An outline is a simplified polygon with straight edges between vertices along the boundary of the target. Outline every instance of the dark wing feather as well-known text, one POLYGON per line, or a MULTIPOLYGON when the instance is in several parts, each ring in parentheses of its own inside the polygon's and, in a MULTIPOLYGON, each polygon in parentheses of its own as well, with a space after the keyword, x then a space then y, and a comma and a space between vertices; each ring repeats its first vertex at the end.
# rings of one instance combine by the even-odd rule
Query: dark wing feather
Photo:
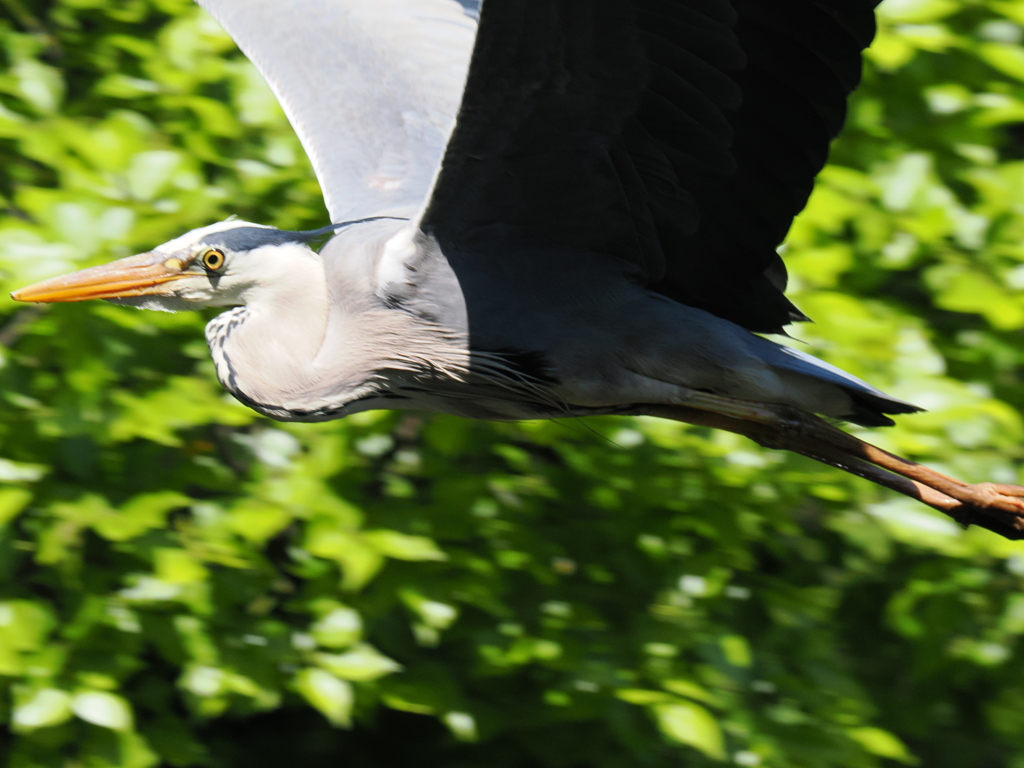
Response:
POLYGON ((802 316, 783 295, 787 275, 776 250, 807 198, 845 116, 846 98, 859 82, 862 51, 874 34, 873 0, 486 0, 459 117, 422 224, 442 239, 459 239, 472 230, 490 226, 505 242, 556 246, 609 253, 631 262, 648 288, 759 332, 777 331, 802 316))

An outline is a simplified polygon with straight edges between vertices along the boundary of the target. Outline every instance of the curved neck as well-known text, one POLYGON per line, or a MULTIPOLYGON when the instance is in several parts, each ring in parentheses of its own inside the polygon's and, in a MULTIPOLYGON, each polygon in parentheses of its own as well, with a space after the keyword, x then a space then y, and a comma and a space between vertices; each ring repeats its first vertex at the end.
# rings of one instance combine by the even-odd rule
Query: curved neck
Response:
POLYGON ((219 378, 224 386, 243 401, 289 409, 291 404, 318 385, 314 361, 323 343, 327 328, 329 309, 328 292, 322 263, 315 253, 308 251, 302 257, 290 259, 289 270, 278 273, 274 280, 248 294, 243 305, 220 315, 207 324, 206 333, 219 378))
POLYGON ((387 245, 395 233, 394 221, 377 221, 349 228, 330 241, 319 255, 308 249, 288 254, 279 247, 258 258, 267 260, 252 271, 262 278, 238 293, 240 306, 215 318, 207 327, 207 336, 221 383, 241 401, 267 415, 282 420, 318 421, 373 407, 410 407, 463 413, 466 377, 470 374, 467 325, 461 290, 440 250, 416 244, 408 250, 415 263, 384 271, 389 291, 381 297, 381 262, 390 254, 387 245), (432 389, 426 390, 420 379, 430 379, 432 389))

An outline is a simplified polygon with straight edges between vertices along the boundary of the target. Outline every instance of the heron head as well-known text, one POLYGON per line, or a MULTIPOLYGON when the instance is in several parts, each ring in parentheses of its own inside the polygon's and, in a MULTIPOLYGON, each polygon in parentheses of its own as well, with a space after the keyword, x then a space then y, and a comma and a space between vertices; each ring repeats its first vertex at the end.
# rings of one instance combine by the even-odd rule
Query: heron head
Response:
POLYGON ((301 259, 318 258, 308 243, 332 232, 334 228, 300 232, 287 231, 237 220, 229 220, 191 231, 150 251, 40 282, 13 292, 10 296, 17 301, 44 303, 105 299, 142 308, 175 312, 211 306, 233 306, 247 303, 250 293, 295 273, 301 259))

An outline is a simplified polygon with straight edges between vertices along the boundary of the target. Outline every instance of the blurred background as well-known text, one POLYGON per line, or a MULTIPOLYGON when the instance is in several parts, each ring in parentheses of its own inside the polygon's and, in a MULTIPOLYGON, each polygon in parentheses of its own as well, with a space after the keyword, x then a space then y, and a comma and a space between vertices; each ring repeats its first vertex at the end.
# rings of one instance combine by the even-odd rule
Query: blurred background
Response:
MULTIPOLYGON (((268 88, 215 23, 188 0, 0 0, 0 723, 0 763, 11 768, 437 765, 451 768, 695 766, 1024 767, 1024 546, 961 527, 930 509, 798 456, 762 450, 738 436, 652 420, 615 418, 500 424, 378 411, 318 425, 273 423, 237 404, 219 388, 202 335, 209 315, 144 312, 100 303, 39 307, 14 304, 7 291, 53 275, 135 253, 231 214, 293 230, 328 223, 309 163, 268 88)), ((1024 380, 1024 1, 1015 0, 886 0, 844 134, 785 247, 794 301, 817 322, 791 329, 805 349, 928 411, 862 437, 970 481, 1022 482, 1024 380)))

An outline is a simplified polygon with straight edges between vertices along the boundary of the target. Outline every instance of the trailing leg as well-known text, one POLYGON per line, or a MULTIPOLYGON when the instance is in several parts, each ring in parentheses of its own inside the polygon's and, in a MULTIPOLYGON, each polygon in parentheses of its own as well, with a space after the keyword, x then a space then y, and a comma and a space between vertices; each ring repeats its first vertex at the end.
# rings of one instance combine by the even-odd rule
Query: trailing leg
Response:
POLYGON ((751 402, 702 393, 695 393, 685 406, 657 405, 642 406, 638 413, 721 429, 743 435, 768 448, 790 450, 854 474, 918 500, 948 515, 963 525, 978 525, 1010 539, 1024 539, 1024 486, 985 483, 969 484, 883 450, 841 430, 818 417, 790 406, 751 402))

